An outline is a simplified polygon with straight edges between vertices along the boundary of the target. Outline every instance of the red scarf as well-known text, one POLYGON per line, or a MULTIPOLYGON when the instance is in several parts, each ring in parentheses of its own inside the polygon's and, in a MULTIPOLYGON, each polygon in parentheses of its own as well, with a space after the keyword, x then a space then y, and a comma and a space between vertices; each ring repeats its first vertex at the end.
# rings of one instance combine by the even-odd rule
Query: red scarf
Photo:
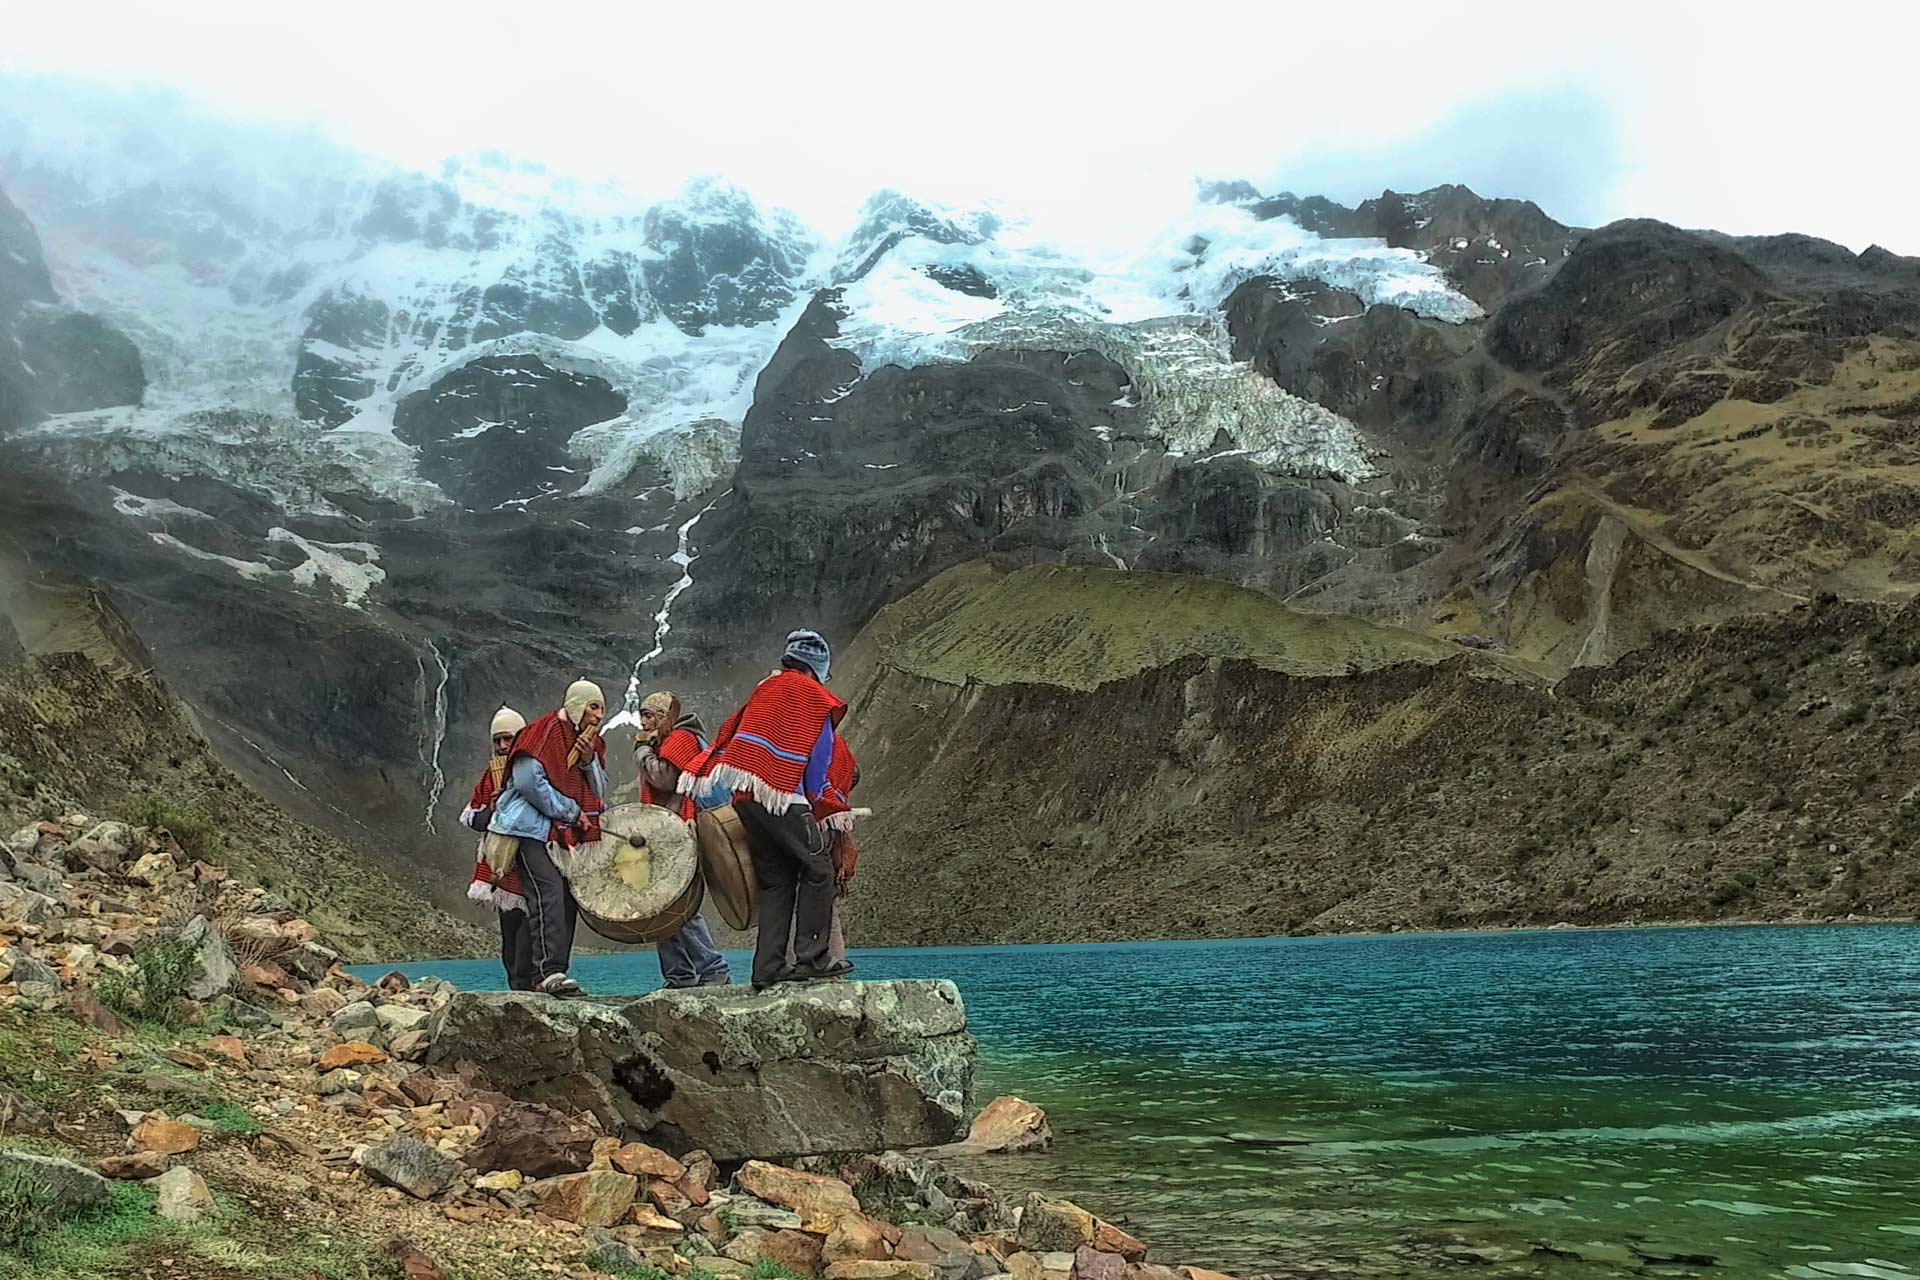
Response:
MULTIPOLYGON (((493 873, 484 858, 477 858, 468 893, 469 899, 488 903, 502 910, 525 909, 517 864, 496 882, 493 873)), ((472 790, 468 807, 474 811, 491 808, 503 788, 508 757, 496 755, 492 757, 472 790)))
POLYGON ((810 802, 802 791, 807 760, 827 723, 838 724, 846 712, 846 705, 810 675, 787 667, 759 682, 744 706, 729 719, 695 768, 683 774, 680 789, 691 794, 709 777, 755 799, 772 812, 783 812, 792 805, 810 802))
POLYGON ((850 832, 854 824, 854 817, 851 811, 850 793, 853 788, 856 769, 854 757, 844 738, 836 735, 828 768, 826 789, 812 801, 813 814, 821 824, 833 830, 850 832))
MULTIPOLYGON (((576 825, 551 824, 549 841, 568 849, 600 839, 599 815, 605 804, 593 791, 583 765, 568 764, 568 757, 578 732, 562 711, 556 710, 540 717, 517 734, 509 750, 509 770, 513 760, 525 754, 541 763, 552 788, 579 805, 581 816, 576 825)), ((595 755, 604 770, 605 737, 597 737, 594 746, 595 755)))
MULTIPOLYGON (((680 770, 684 776, 704 754, 698 738, 689 728, 674 728, 656 749, 655 753, 658 758, 680 770)), ((684 821, 692 821, 696 815, 693 795, 688 793, 677 796, 656 791, 643 775, 640 781, 640 798, 643 803, 676 810, 684 821)))

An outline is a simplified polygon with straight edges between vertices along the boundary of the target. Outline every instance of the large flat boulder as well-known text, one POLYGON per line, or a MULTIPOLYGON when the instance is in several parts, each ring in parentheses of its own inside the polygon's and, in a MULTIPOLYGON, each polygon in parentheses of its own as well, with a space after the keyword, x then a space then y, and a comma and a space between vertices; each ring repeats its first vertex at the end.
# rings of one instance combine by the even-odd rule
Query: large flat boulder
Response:
POLYGON ((950 982, 892 981, 781 986, 758 994, 742 986, 660 992, 628 1001, 559 1001, 541 995, 459 993, 433 1020, 428 1063, 474 1062, 502 1089, 521 1099, 595 1114, 609 1130, 677 1152, 700 1148, 722 1161, 870 1151, 943 1144, 965 1132, 976 1052, 959 992, 950 982))

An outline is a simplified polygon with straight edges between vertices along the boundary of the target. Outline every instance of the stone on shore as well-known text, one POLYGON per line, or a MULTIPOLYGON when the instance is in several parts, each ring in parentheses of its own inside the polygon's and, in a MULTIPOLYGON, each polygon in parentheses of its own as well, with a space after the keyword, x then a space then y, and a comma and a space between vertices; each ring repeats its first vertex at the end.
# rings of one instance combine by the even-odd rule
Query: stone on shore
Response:
POLYGON ((802 1218, 802 1230, 825 1235, 843 1218, 862 1215, 861 1207, 848 1183, 822 1175, 801 1172, 756 1160, 746 1163, 735 1176, 735 1184, 758 1199, 794 1210, 802 1218))
POLYGON ((528 994, 456 993, 434 1020, 427 1063, 481 1062, 495 1084, 517 1096, 595 1115, 607 1131, 671 1150, 703 1147, 718 1161, 881 1150, 948 1143, 959 1136, 968 1113, 976 1048, 957 989, 949 982, 896 981, 781 986, 758 994, 742 987, 660 992, 621 1004, 592 1001, 557 1002, 528 994))
POLYGON ((479 1171, 516 1170, 529 1177, 542 1178, 587 1171, 596 1139, 594 1132, 545 1106, 518 1103, 508 1106, 487 1125, 483 1138, 468 1156, 466 1162, 479 1171))
POLYGON ((134 1128, 130 1140, 133 1151, 158 1153, 168 1155, 179 1155, 195 1150, 200 1143, 200 1135, 195 1129, 183 1123, 155 1118, 145 1118, 134 1128))
POLYGON ((992 1100, 975 1118, 965 1139, 940 1149, 950 1154, 1019 1153, 1047 1149, 1052 1143, 1052 1133, 1045 1109, 1016 1097, 1004 1096, 992 1100))
POLYGON ((167 1172, 170 1166, 170 1157, 164 1153, 148 1151, 124 1155, 107 1156, 97 1162, 97 1169, 103 1176, 118 1180, 151 1180, 167 1172))
POLYGON ((1095 1237, 1095 1220, 1092 1214, 1069 1201, 1053 1199, 1033 1192, 1028 1197, 1022 1214, 1017 1241, 1024 1250, 1035 1253, 1063 1252, 1070 1253, 1085 1245, 1091 1245, 1095 1237))

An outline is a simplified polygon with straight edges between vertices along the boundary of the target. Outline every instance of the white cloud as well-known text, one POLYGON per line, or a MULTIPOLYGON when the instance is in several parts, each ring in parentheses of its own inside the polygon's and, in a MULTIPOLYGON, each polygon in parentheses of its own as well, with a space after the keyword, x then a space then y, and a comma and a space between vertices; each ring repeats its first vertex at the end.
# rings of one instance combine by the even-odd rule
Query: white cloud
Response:
POLYGON ((564 172, 662 194, 694 172, 720 172, 829 231, 845 226, 866 193, 889 184, 951 201, 997 194, 1044 222, 1069 221, 1113 240, 1143 235, 1188 195, 1193 174, 1281 177, 1341 151, 1385 154, 1454 117, 1497 136, 1440 138, 1422 153, 1432 182, 1471 168, 1527 196, 1528 159, 1552 145, 1552 123, 1518 107, 1505 119, 1488 105, 1577 96, 1598 104, 1612 143, 1583 170, 1578 154, 1557 167, 1574 218, 1643 215, 1743 232, 1793 229, 1920 254, 1920 176, 1889 141, 1911 122, 1907 63, 1920 38, 1914 7, 1828 3, 1775 22, 1761 5, 1612 4, 1479 6, 1223 4, 1206 0, 1140 9, 986 0, 939 8, 894 3, 653 5, 342 0, 297 6, 206 0, 193 4, 77 1, 10 14, 0 70, 61 73, 113 85, 174 85, 218 111, 253 121, 315 121, 340 141, 431 171, 445 155, 491 146, 564 172))

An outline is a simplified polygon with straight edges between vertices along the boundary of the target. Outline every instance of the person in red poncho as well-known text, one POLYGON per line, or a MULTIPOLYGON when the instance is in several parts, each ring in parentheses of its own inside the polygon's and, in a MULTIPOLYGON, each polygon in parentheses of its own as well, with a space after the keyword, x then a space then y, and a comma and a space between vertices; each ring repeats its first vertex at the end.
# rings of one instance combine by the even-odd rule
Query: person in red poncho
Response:
POLYGON ((761 990, 775 983, 840 976, 851 968, 843 961, 836 964, 827 955, 835 879, 825 829, 815 817, 811 803, 825 791, 837 728, 847 706, 825 687, 830 674, 830 650, 824 638, 810 630, 790 632, 780 669, 757 685, 744 706, 727 721, 704 756, 681 776, 679 791, 696 796, 715 782, 734 791, 733 806, 746 833, 759 885, 758 929, 751 984, 761 990), (791 932, 794 961, 785 960, 791 932))
MULTIPOLYGON (((695 796, 678 790, 679 779, 706 749, 705 730, 697 715, 684 711, 676 694, 657 690, 642 701, 639 714, 640 730, 633 741, 641 802, 672 810, 691 825, 696 813, 695 796)), ((655 944, 665 989, 731 984, 731 974, 727 961, 716 946, 702 912, 697 912, 676 934, 655 944)))
MULTIPOLYGON (((534 983, 525 907, 518 867, 510 866, 497 879, 482 850, 477 857, 467 896, 494 908, 499 916, 502 944, 502 958, 511 990, 532 990, 534 983)), ((506 784, 508 757, 514 737, 527 725, 523 715, 504 705, 494 715, 490 728, 493 755, 472 789, 469 801, 459 817, 462 825, 485 835, 499 796, 506 784)))
POLYGON ((598 731, 606 713, 601 687, 583 678, 569 687, 564 706, 535 720, 516 735, 509 749, 506 786, 498 798, 483 851, 492 873, 498 878, 517 868, 524 897, 535 991, 572 998, 585 993, 569 972, 578 909, 562 868, 572 848, 598 840, 606 787, 605 744, 598 731))

